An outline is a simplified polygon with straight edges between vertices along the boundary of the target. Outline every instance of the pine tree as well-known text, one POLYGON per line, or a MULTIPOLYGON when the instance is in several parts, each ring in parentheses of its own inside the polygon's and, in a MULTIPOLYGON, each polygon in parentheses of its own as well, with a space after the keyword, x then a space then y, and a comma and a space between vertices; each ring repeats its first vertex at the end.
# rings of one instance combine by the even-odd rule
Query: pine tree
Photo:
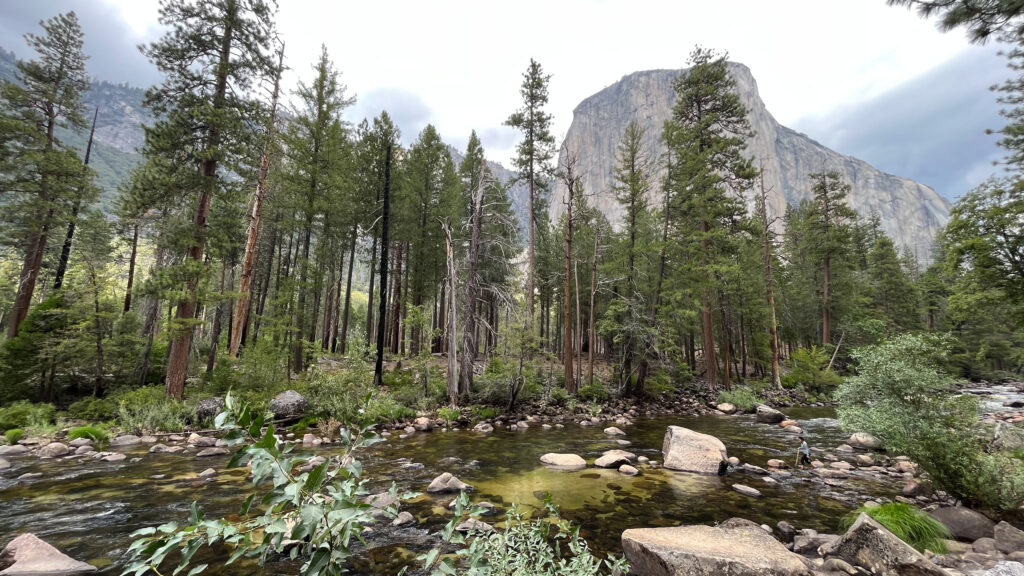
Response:
POLYGON ((971 42, 984 43, 991 35, 1004 35, 1018 38, 1024 35, 1024 5, 1017 1, 997 0, 887 0, 888 5, 915 7, 920 15, 925 18, 935 15, 940 16, 940 28, 945 32, 961 26, 967 27, 971 42))
POLYGON ((204 251, 207 243, 211 201, 225 183, 218 169, 244 170, 244 164, 258 155, 251 153, 258 145, 258 136, 252 127, 261 125, 262 106, 249 95, 255 83, 272 76, 276 65, 269 51, 273 33, 272 7, 264 0, 197 0, 190 2, 165 0, 161 3, 160 23, 172 29, 160 39, 144 48, 143 52, 165 76, 163 83, 147 91, 145 103, 160 120, 146 132, 148 153, 172 157, 184 154, 198 170, 197 194, 185 269, 186 279, 182 298, 177 306, 166 374, 166 389, 169 397, 182 398, 197 306, 204 251))
POLYGON ((526 291, 527 317, 527 332, 531 329, 535 314, 535 297, 537 268, 536 255, 537 241, 536 237, 541 221, 545 232, 547 227, 547 191, 552 170, 550 163, 554 155, 554 138, 550 131, 552 116, 543 110, 548 101, 548 85, 551 76, 544 74, 540 64, 532 59, 524 75, 520 91, 524 104, 506 120, 505 124, 522 131, 523 139, 517 146, 517 155, 513 162, 519 173, 517 181, 526 181, 529 190, 528 225, 528 262, 526 291))
MULTIPOLYGON (((736 251, 732 235, 732 224, 741 219, 745 211, 737 196, 749 188, 757 171, 742 153, 751 131, 746 116, 746 110, 735 91, 735 82, 729 73, 725 55, 698 47, 690 55, 691 68, 675 81, 676 100, 670 120, 665 123, 664 136, 674 158, 670 175, 674 204, 671 209, 677 216, 674 221, 673 241, 697 262, 701 280, 701 306, 707 383, 713 390, 719 383, 713 314, 714 296, 721 287, 720 278, 716 277, 716 267, 736 251)), ((727 356, 728 334, 723 333, 723 355, 727 356)), ((728 387, 728 371, 722 382, 728 387)), ((728 370, 728 358, 723 365, 728 370)))
POLYGON ((51 229, 56 222, 68 220, 68 208, 81 200, 78 196, 86 188, 83 180, 87 175, 77 154, 55 137, 57 127, 80 129, 85 127, 84 111, 81 96, 89 87, 82 50, 83 35, 75 12, 69 12, 42 22, 43 35, 25 34, 26 43, 37 53, 37 60, 18 61, 14 82, 5 81, 0 89, 2 117, 0 131, 5 150, 0 159, 0 182, 5 190, 10 191, 12 200, 5 206, 5 219, 10 222, 8 242, 23 247, 23 263, 18 279, 17 291, 8 320, 7 338, 15 337, 31 306, 51 229))
POLYGON ((844 182, 837 171, 810 173, 811 186, 815 211, 812 225, 815 231, 818 249, 820 253, 822 269, 822 321, 821 344, 829 344, 832 340, 832 328, 833 306, 832 265, 833 261, 846 252, 850 235, 850 225, 856 218, 856 213, 845 204, 845 199, 851 188, 849 184, 844 182))

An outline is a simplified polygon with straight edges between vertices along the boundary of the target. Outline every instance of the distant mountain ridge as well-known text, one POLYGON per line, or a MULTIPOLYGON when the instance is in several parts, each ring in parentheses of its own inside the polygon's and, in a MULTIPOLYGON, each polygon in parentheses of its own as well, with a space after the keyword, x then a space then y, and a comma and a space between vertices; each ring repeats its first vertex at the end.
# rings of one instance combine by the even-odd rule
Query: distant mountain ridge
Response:
MULTIPOLYGON (((787 207, 811 196, 808 174, 825 170, 837 170, 852 187, 847 203, 863 216, 878 212, 884 230, 900 245, 907 247, 924 261, 929 260, 933 238, 949 219, 950 203, 928 186, 878 170, 862 160, 833 151, 801 133, 779 124, 766 108, 758 93, 756 82, 748 67, 730 61, 729 70, 736 83, 736 90, 748 111, 748 119, 755 134, 748 142, 747 155, 764 164, 765 186, 770 188, 769 209, 773 216, 781 216, 787 207)), ((577 155, 585 191, 592 195, 592 201, 615 223, 621 220, 621 210, 612 193, 616 148, 628 123, 635 118, 646 130, 645 146, 653 158, 664 153, 661 135, 664 122, 670 118, 676 96, 671 83, 686 70, 650 70, 628 74, 614 84, 585 99, 576 107, 562 150, 569 149, 577 155)), ((558 217, 563 209, 564 186, 558 183, 550 204, 552 216, 558 217)), ((656 176, 651 199, 656 206, 661 199, 660 184, 665 172, 662 168, 656 176)), ((752 208, 754 198, 751 194, 743 200, 752 208)))

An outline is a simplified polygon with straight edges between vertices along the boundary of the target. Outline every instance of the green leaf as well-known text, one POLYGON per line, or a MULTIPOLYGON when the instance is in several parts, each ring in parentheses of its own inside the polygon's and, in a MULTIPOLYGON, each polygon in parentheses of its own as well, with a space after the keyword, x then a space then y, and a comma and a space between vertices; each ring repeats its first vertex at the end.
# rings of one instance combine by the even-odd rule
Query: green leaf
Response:
POLYGON ((244 501, 239 513, 241 515, 247 515, 256 494, 252 492, 244 501))
POLYGON ((304 490, 311 491, 319 488, 326 474, 329 461, 325 461, 313 469, 309 474, 303 486, 304 490))
POLYGON ((306 575, 316 575, 321 573, 329 564, 331 553, 330 547, 326 544, 321 544, 314 553, 307 565, 304 567, 303 574, 306 575))

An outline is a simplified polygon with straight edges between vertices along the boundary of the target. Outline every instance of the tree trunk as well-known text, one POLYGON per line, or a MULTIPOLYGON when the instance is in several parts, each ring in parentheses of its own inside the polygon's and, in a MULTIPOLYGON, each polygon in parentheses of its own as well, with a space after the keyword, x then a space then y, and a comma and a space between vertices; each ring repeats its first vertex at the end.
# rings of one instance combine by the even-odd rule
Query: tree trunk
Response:
MULTIPOLYGON (((351 241, 345 293, 344 307, 340 338, 340 353, 345 354, 346 350, 347 336, 351 307, 351 291, 355 251, 358 227, 357 225, 353 225, 352 231, 350 239, 351 241)), ((368 314, 371 307, 372 309, 372 298, 368 302, 368 314)))
MULTIPOLYGON (((704 350, 704 359, 706 370, 706 379, 710 390, 716 390, 718 383, 718 369, 714 341, 714 332, 710 286, 705 286, 702 295, 702 307, 704 350)), ((707 267, 706 256, 708 247, 706 238, 701 240, 704 253, 704 266, 707 267)), ((709 229, 708 221, 702 221, 700 227, 705 236, 709 229)), ((705 281, 710 283, 710 277, 705 270, 705 281)))
POLYGON ((219 338, 221 330, 224 305, 223 301, 225 288, 225 281, 227 266, 227 261, 223 259, 219 288, 219 301, 216 308, 214 321, 211 333, 211 338, 206 367, 206 372, 211 373, 215 367, 216 357, 216 353, 219 342, 219 338))
POLYGON ((254 268, 262 206, 265 195, 265 188, 270 166, 270 151, 273 141, 276 125, 276 113, 278 101, 281 74, 283 70, 283 56, 284 52, 283 47, 279 50, 279 62, 276 70, 270 118, 260 159, 260 166, 254 193, 252 211, 248 225, 247 236, 239 284, 239 294, 235 304, 232 326, 232 337, 229 344, 229 355, 237 358, 240 346, 243 328, 248 322, 249 307, 251 285, 254 268))
MULTIPOLYGON (((76 221, 80 208, 81 198, 76 198, 73 205, 72 212, 54 279, 53 290, 59 290, 62 286, 63 280, 66 272, 69 260, 76 226, 76 221)), ((94 114, 83 163, 83 167, 89 165, 99 107, 97 107, 94 114)))
POLYGON ((482 212, 484 181, 484 172, 482 168, 479 183, 474 195, 473 213, 468 262, 468 270, 466 286, 466 310, 464 327, 461 365, 459 373, 458 391, 460 395, 467 395, 472 391, 473 383, 473 369, 478 350, 477 333, 477 314, 478 285, 477 270, 482 232, 482 212))
POLYGON ((593 386, 595 349, 596 345, 595 328, 595 315, 597 279, 597 259, 599 243, 599 236, 598 231, 595 227, 594 234, 594 246, 591 273, 591 285, 589 306, 588 335, 588 386, 593 386))
POLYGON ((123 313, 127 313, 131 309, 132 295, 136 263, 139 234, 139 225, 137 221, 133 227, 133 234, 132 247, 130 255, 129 267, 124 302, 123 309, 123 313))
POLYGON ((564 348, 563 352, 564 380, 566 391, 570 394, 576 394, 578 387, 574 377, 573 364, 573 348, 571 308, 571 268, 572 246, 572 208, 574 197, 575 182, 570 168, 569 176, 567 176, 568 186, 567 212, 565 228, 564 276, 563 293, 563 316, 564 348))
POLYGON ((831 304, 830 281, 830 256, 826 254, 824 259, 823 282, 823 310, 822 333, 822 345, 830 343, 831 339, 831 304))
MULTIPOLYGON (((187 257, 197 264, 203 260, 212 194, 216 184, 217 156, 209 156, 199 162, 203 178, 193 221, 194 230, 193 243, 189 248, 187 257)), ((188 365, 188 357, 192 342, 192 330, 190 322, 186 327, 179 325, 169 347, 169 357, 166 372, 166 383, 165 387, 167 395, 175 399, 182 400, 188 365)), ((225 106, 226 87, 232 43, 234 14, 225 20, 225 27, 221 43, 213 97, 213 109, 220 112, 225 106)), ((195 314, 197 303, 198 275, 191 275, 186 283, 185 298, 178 304, 176 318, 180 323, 191 321, 195 314)), ((210 127, 207 136, 209 150, 216 150, 220 142, 220 135, 217 129, 210 127)))
POLYGON ((390 196, 391 178, 391 145, 389 144, 386 150, 385 173, 385 181, 383 197, 382 233, 380 262, 381 282, 378 325, 376 359, 373 383, 375 387, 383 385, 382 377, 384 349, 384 323, 386 312, 386 299, 389 229, 390 196))
POLYGON ((446 220, 442 225, 445 236, 446 246, 447 277, 445 281, 448 286, 448 312, 445 327, 447 346, 447 368, 448 372, 447 393, 450 405, 454 407, 458 404, 459 383, 456 335, 455 293, 456 271, 451 235, 451 229, 449 224, 446 220))

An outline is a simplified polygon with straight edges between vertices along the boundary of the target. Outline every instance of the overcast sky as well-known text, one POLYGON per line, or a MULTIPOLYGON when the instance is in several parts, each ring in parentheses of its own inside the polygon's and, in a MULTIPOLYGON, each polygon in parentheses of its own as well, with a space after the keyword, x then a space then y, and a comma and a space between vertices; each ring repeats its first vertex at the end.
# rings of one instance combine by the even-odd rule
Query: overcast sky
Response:
MULTIPOLYGON (((777 120, 843 153, 857 156, 886 171, 924 182, 952 200, 997 170, 990 165, 1001 153, 985 130, 1003 126, 990 86, 1009 74, 995 46, 970 46, 962 32, 940 33, 933 24, 902 8, 889 8, 883 0, 785 0, 643 1, 583 0, 483 2, 281 0, 277 22, 287 49, 287 86, 308 75, 323 43, 358 103, 346 113, 353 122, 387 109, 399 124, 407 143, 429 122, 451 143, 462 149, 471 129, 477 129, 490 158, 507 164, 519 135, 501 124, 519 105, 521 75, 532 56, 551 74, 549 111, 555 116, 554 133, 561 140, 572 121, 572 110, 581 100, 636 70, 683 67, 694 44, 728 50, 731 59, 748 65, 758 82, 761 96, 777 120)), ((0 45, 26 56, 22 33, 38 30, 37 22, 63 10, 76 9, 84 27, 89 73, 100 79, 148 86, 160 78, 134 46, 160 35, 156 2, 145 0, 4 0, 0 2, 0 45)))

